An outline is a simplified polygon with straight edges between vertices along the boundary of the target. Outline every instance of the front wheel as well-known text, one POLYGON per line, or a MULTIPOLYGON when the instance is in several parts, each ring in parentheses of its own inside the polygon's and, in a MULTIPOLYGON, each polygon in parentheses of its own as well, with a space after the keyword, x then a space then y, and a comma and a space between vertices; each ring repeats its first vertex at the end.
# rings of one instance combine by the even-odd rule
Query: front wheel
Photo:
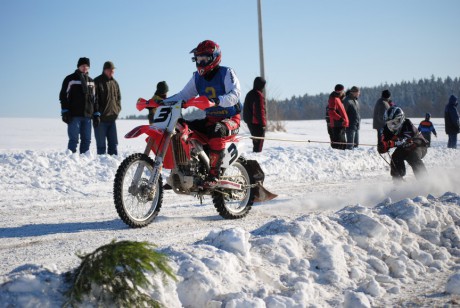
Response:
POLYGON ((152 222, 158 214, 162 205, 163 195, 162 179, 161 174, 154 188, 149 185, 149 181, 154 171, 154 163, 152 159, 144 154, 136 153, 126 158, 119 167, 116 174, 114 184, 114 203, 119 216, 128 225, 134 228, 138 228, 146 226, 152 222))
POLYGON ((222 217, 226 219, 236 219, 245 217, 250 210, 254 202, 255 194, 255 189, 250 186, 255 184, 255 180, 246 167, 245 159, 240 158, 228 168, 225 171, 221 178, 227 180, 241 184, 243 188, 241 191, 233 190, 214 191, 212 195, 214 206, 222 217))

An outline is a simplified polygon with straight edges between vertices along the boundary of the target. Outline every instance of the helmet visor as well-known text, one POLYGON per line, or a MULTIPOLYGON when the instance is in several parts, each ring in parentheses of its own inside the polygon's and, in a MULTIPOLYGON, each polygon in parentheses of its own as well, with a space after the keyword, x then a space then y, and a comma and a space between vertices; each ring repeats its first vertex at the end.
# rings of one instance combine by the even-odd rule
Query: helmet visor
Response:
POLYGON ((387 121, 386 123, 389 130, 393 132, 398 132, 402 125, 402 117, 399 117, 392 120, 387 121))

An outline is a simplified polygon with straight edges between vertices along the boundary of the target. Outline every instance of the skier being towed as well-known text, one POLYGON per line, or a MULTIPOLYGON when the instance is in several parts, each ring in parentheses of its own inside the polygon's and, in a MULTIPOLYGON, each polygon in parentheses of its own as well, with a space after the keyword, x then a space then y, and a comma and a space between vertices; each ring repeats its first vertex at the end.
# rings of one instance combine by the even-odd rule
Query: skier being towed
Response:
POLYGON ((405 160, 411 166, 417 179, 426 174, 427 171, 422 159, 427 153, 427 142, 422 135, 409 119, 405 118, 403 110, 399 107, 393 106, 386 110, 384 117, 385 124, 381 138, 379 141, 378 148, 379 153, 384 153, 388 152, 390 148, 397 147, 391 157, 391 175, 394 181, 402 180, 406 173, 405 160))
POLYGON ((239 81, 232 69, 228 67, 220 66, 221 58, 221 51, 218 44, 209 40, 205 40, 189 53, 193 53, 192 61, 196 63, 197 70, 191 79, 180 92, 164 100, 165 102, 185 100, 198 96, 205 96, 211 101, 215 103, 214 107, 206 109, 206 118, 187 123, 192 130, 205 134, 208 138, 208 143, 210 150, 210 171, 203 185, 203 189, 213 189, 218 183, 222 161, 224 154, 225 144, 229 137, 238 134, 240 123, 240 115, 241 109, 240 96, 241 94, 239 81))

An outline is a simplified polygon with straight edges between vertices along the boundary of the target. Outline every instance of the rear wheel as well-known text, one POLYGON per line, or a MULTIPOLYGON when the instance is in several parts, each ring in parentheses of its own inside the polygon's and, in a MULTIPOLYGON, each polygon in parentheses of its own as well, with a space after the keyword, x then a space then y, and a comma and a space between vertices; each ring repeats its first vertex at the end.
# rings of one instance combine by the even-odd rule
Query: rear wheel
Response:
POLYGON ((119 167, 116 174, 114 184, 114 201, 116 209, 121 219, 129 226, 135 228, 143 227, 151 223, 159 213, 162 204, 163 196, 163 188, 161 175, 156 185, 152 188, 148 183, 154 171, 154 163, 152 159, 144 154, 136 153, 126 158, 119 167))
POLYGON ((255 188, 251 188, 250 184, 255 184, 255 181, 251 174, 249 173, 243 158, 240 158, 228 168, 225 171, 221 178, 222 179, 228 180, 242 185, 243 189, 239 191, 235 190, 225 189, 221 191, 214 191, 212 195, 214 206, 222 217, 226 219, 236 219, 245 217, 250 210, 254 202, 255 194, 255 188))

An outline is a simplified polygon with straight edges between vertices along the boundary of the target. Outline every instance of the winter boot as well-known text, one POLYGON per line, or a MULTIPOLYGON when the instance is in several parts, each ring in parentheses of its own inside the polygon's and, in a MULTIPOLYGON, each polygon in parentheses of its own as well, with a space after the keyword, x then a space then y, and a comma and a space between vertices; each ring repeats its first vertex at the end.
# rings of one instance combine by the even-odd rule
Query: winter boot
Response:
POLYGON ((210 169, 209 174, 205 180, 203 184, 203 188, 207 189, 211 189, 215 188, 218 184, 220 173, 220 169, 221 167, 224 154, 224 151, 215 151, 211 150, 210 153, 210 169))

